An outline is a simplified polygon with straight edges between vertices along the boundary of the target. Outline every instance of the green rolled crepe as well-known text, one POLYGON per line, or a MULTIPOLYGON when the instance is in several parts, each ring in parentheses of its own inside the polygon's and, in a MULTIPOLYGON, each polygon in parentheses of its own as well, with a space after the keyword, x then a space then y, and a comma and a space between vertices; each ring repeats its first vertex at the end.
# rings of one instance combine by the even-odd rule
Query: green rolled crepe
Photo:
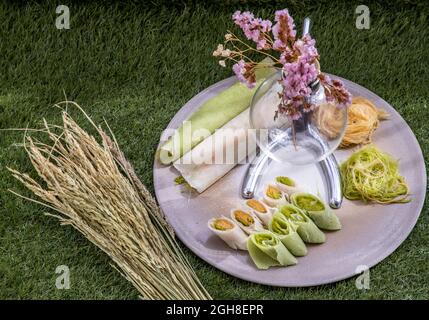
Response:
POLYGON ((284 266, 293 265, 297 263, 297 259, 292 255, 275 234, 269 231, 263 231, 250 235, 247 241, 247 246, 249 253, 257 268, 262 269, 267 269, 272 266, 284 266))
POLYGON ((338 218, 335 214, 329 207, 324 204, 322 200, 312 194, 306 193, 296 193, 291 196, 291 203, 301 209, 307 211, 308 215, 314 222, 319 228, 327 230, 337 230, 341 229, 341 224, 338 218))
POLYGON ((280 240, 289 251, 295 256, 305 256, 307 253, 307 249, 303 241, 297 232, 295 227, 282 213, 276 212, 270 222, 269 226, 269 230, 273 232, 280 240))
POLYGON ((314 223, 302 210, 295 206, 291 204, 280 206, 278 212, 285 216, 286 218, 296 226, 296 230, 299 235, 304 242, 309 243, 324 243, 326 239, 325 235, 314 223))
MULTIPOLYGON (((256 84, 254 88, 250 89, 244 84, 238 82, 226 89, 216 96, 208 100, 196 111, 182 125, 158 150, 158 157, 162 164, 169 164, 178 159, 221 127, 249 107, 252 98, 259 85, 269 76, 275 72, 275 68, 256 68, 256 84)), ((272 59, 265 59, 260 63, 271 63, 272 59)))

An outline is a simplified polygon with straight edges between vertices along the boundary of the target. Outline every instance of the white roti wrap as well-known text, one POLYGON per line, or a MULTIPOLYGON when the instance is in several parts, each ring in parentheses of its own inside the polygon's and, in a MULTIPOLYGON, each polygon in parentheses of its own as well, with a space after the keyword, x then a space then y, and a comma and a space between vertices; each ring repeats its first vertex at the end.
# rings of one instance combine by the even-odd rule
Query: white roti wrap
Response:
POLYGON ((263 231, 265 230, 261 222, 257 216, 252 212, 249 210, 241 208, 236 208, 231 210, 231 219, 247 234, 252 234, 256 232, 263 231), (248 214, 253 218, 254 222, 254 223, 248 226, 246 226, 241 223, 235 217, 234 212, 238 210, 242 211, 248 214))
POLYGON ((264 203, 262 199, 256 200, 258 199, 250 199, 245 201, 245 205, 248 209, 249 210, 260 219, 263 224, 268 227, 269 224, 272 218, 275 209, 268 206, 264 203), (265 208, 266 212, 264 213, 257 210, 253 208, 246 203, 251 200, 255 200, 259 203, 265 208))
POLYGON ((176 161, 173 165, 181 174, 188 184, 200 193, 204 191, 227 173, 239 163, 245 162, 248 155, 252 155, 256 149, 256 144, 255 135, 250 131, 249 114, 249 109, 247 109, 225 124, 222 128, 218 130, 212 135, 208 137, 181 158, 176 161))
POLYGON ((228 221, 233 225, 233 229, 223 230, 219 230, 213 227, 213 223, 219 218, 213 218, 208 221, 208 227, 211 231, 222 239, 227 245, 233 249, 247 250, 247 246, 246 244, 248 236, 241 229, 234 221, 226 217, 222 216, 223 217, 219 217, 228 221))

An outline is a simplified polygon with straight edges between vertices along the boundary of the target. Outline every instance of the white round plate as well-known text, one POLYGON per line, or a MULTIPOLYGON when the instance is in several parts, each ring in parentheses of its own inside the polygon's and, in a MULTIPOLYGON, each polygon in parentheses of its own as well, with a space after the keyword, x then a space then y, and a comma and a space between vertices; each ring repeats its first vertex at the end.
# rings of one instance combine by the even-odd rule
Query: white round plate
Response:
MULTIPOLYGON (((426 190, 426 168, 420 147, 410 128, 394 108, 381 98, 363 87, 347 80, 332 76, 343 81, 352 94, 370 99, 376 106, 390 113, 390 119, 381 123, 374 136, 374 143, 382 150, 389 153, 399 160, 401 173, 405 178, 410 187, 412 202, 405 204, 380 205, 344 200, 342 208, 336 211, 344 227, 340 231, 327 233, 327 240, 323 245, 310 245, 307 256, 298 258, 298 264, 290 267, 276 267, 265 270, 258 270, 246 252, 232 250, 220 239, 208 230, 207 221, 214 216, 229 215, 230 210, 243 202, 240 193, 241 184, 248 165, 239 165, 201 194, 191 193, 181 186, 176 186, 174 180, 179 174, 173 167, 161 165, 155 158, 154 169, 154 184, 157 199, 169 222, 174 229, 178 238, 193 252, 208 263, 229 274, 248 281, 269 285, 290 287, 311 286, 330 283, 354 276, 359 271, 358 266, 372 267, 390 255, 407 237, 415 225, 423 206, 426 190)), ((295 167, 273 162, 258 189, 278 175, 289 176, 324 196, 325 187, 317 166, 295 167)), ((236 78, 232 77, 215 84, 201 92, 184 105, 168 125, 168 129, 175 129, 197 109, 206 100, 214 96, 234 83, 236 78)), ((345 160, 354 150, 339 150, 334 153, 340 162, 345 160)), ((161 137, 163 142, 167 137, 161 137)), ((260 196, 261 190, 256 191, 260 196)))

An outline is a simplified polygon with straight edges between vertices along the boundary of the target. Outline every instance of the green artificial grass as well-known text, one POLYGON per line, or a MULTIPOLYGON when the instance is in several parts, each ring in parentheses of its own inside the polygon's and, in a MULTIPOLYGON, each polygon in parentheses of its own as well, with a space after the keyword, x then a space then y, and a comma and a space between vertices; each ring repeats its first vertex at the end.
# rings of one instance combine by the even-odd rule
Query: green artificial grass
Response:
MULTIPOLYGON (((52 104, 64 99, 64 95, 80 103, 96 122, 101 123, 104 117, 110 125, 125 153, 134 165, 142 180, 152 189, 152 167, 155 150, 162 130, 186 101, 206 87, 230 75, 230 69, 221 69, 210 53, 222 39, 226 29, 232 27, 230 17, 234 10, 248 6, 258 14, 269 17, 280 4, 274 5, 263 1, 259 9, 239 1, 230 1, 230 6, 176 3, 174 7, 156 6, 150 8, 136 2, 131 4, 80 4, 69 1, 71 13, 71 30, 55 29, 55 2, 28 5, 0 4, 0 128, 21 128, 39 126, 43 117, 52 122, 60 123, 60 112, 52 104)), ((138 292, 111 267, 109 258, 70 227, 60 227, 56 219, 43 216, 44 208, 18 198, 7 192, 8 188, 30 195, 6 170, 7 166, 31 172, 31 167, 22 149, 13 145, 22 140, 22 132, 0 131, 0 299, 136 299, 138 292), (71 287, 68 291, 55 288, 56 266, 65 264, 71 268, 71 287)), ((317 40, 323 70, 354 81, 377 93, 398 110, 414 131, 428 162, 429 76, 427 62, 429 31, 427 14, 411 5, 392 7, 371 3, 371 30, 358 30, 355 26, 355 3, 334 4, 325 0, 322 5, 314 1, 296 1, 290 9, 297 22, 309 14, 314 22, 312 32, 317 40)), ((369 299, 373 298, 428 299, 429 274, 427 267, 429 260, 428 206, 427 201, 414 231, 397 251, 371 270, 370 290, 357 290, 353 278, 330 285, 310 288, 276 288, 252 284, 229 276, 215 269, 186 250, 189 257, 203 283, 215 298, 234 299, 260 298, 287 299, 369 299)), ((78 112, 72 112, 73 116, 88 129, 88 124, 78 112)))

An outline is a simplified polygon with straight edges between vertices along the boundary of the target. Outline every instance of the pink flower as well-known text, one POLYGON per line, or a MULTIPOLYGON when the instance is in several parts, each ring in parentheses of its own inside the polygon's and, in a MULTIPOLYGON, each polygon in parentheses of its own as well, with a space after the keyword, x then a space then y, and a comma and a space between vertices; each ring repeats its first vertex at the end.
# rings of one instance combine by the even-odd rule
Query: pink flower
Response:
POLYGON ((309 35, 305 35, 305 36, 300 39, 299 39, 295 42, 293 46, 293 50, 295 53, 297 55, 307 62, 313 63, 315 59, 317 59, 319 56, 318 52, 315 46, 315 40, 309 35))
MULTIPOLYGON (((340 107, 348 106, 351 102, 351 95, 340 81, 332 80, 327 76, 319 73, 316 67, 316 63, 319 58, 316 42, 310 35, 306 35, 301 38, 296 39, 296 31, 293 18, 289 14, 288 9, 275 11, 275 22, 274 27, 271 21, 257 18, 250 12, 236 11, 232 17, 234 23, 240 27, 248 40, 252 40, 256 45, 256 51, 262 52, 271 48, 279 53, 279 61, 282 66, 283 76, 281 82, 283 89, 281 95, 281 101, 276 112, 276 117, 280 114, 285 115, 292 120, 297 120, 305 113, 312 112, 317 106, 308 102, 312 92, 310 84, 319 79, 325 90, 327 100, 334 102, 340 107)), ((239 81, 246 84, 250 89, 256 85, 255 64, 244 60, 250 60, 246 55, 247 50, 226 52, 223 48, 218 48, 213 55, 232 59, 230 54, 235 54, 233 58, 238 56, 242 59, 233 65, 233 70, 239 81)), ((225 43, 232 40, 233 35, 228 34, 225 43)), ((225 61, 221 60, 221 66, 225 61)))
POLYGON ((305 56, 299 56, 297 61, 285 63, 283 67, 283 76, 282 83, 283 87, 282 98, 282 102, 278 109, 278 113, 286 115, 290 120, 297 120, 302 116, 302 112, 309 112, 314 109, 313 105, 308 104, 308 99, 310 96, 312 91, 309 85, 317 79, 318 72, 314 64, 309 62, 305 56))
POLYGON ((345 87, 343 83, 342 82, 338 80, 334 80, 333 82, 333 86, 335 89, 334 91, 335 99, 337 103, 337 107, 342 108, 347 107, 351 104, 352 100, 352 96, 351 95, 345 87))
POLYGON ((284 76, 282 83, 283 83, 285 94, 287 99, 291 100, 298 97, 307 97, 311 94, 311 90, 309 84, 316 80, 317 76, 317 70, 314 64, 307 63, 306 59, 299 58, 296 62, 288 63, 284 64, 283 68, 284 76))
POLYGON ((297 109, 295 108, 291 108, 287 110, 286 115, 292 120, 299 120, 302 116, 301 112, 297 109))
POLYGON ((272 48, 277 51, 282 51, 286 49, 287 48, 288 48, 282 41, 277 39, 277 40, 274 41, 273 46, 272 48))
POLYGON ((234 64, 232 68, 239 81, 247 85, 248 88, 252 88, 255 86, 256 82, 255 74, 254 72, 253 65, 249 63, 245 63, 244 59, 239 61, 235 64, 234 64))
POLYGON ((303 108, 303 112, 306 113, 310 112, 316 109, 317 107, 317 105, 309 103, 304 103, 303 108))
POLYGON ((245 82, 244 74, 245 72, 245 64, 244 60, 240 60, 240 61, 235 64, 234 64, 232 68, 237 77, 240 82, 245 82))
POLYGON ((275 40, 273 44, 273 49, 277 51, 281 52, 279 59, 280 63, 284 65, 286 63, 293 60, 293 57, 294 53, 292 49, 281 41, 282 40, 275 40))
POLYGON ((251 22, 254 18, 254 15, 248 11, 244 12, 242 12, 238 10, 232 15, 232 19, 233 19, 235 23, 241 27, 246 25, 251 22))
POLYGON ((350 105, 352 101, 352 97, 348 90, 347 90, 342 82, 338 80, 332 80, 328 75, 324 74, 320 74, 319 79, 323 87, 324 85, 326 98, 328 102, 334 103, 340 108, 346 107, 350 105))
POLYGON ((289 14, 287 9, 283 9, 275 12, 275 20, 277 23, 273 26, 272 31, 275 40, 279 40, 283 46, 287 46, 287 44, 294 41, 296 36, 296 32, 294 23, 293 19, 289 14))
POLYGON ((297 120, 301 118, 302 114, 299 109, 299 108, 291 104, 284 103, 284 101, 282 101, 279 105, 275 115, 275 119, 278 115, 279 114, 284 115, 288 117, 291 120, 297 120))
POLYGON ((268 20, 263 20, 260 18, 255 18, 253 14, 249 12, 236 11, 232 17, 236 25, 240 27, 244 33, 247 39, 255 42, 258 50, 269 49, 270 47, 267 41, 266 34, 271 31, 272 22, 268 20))

